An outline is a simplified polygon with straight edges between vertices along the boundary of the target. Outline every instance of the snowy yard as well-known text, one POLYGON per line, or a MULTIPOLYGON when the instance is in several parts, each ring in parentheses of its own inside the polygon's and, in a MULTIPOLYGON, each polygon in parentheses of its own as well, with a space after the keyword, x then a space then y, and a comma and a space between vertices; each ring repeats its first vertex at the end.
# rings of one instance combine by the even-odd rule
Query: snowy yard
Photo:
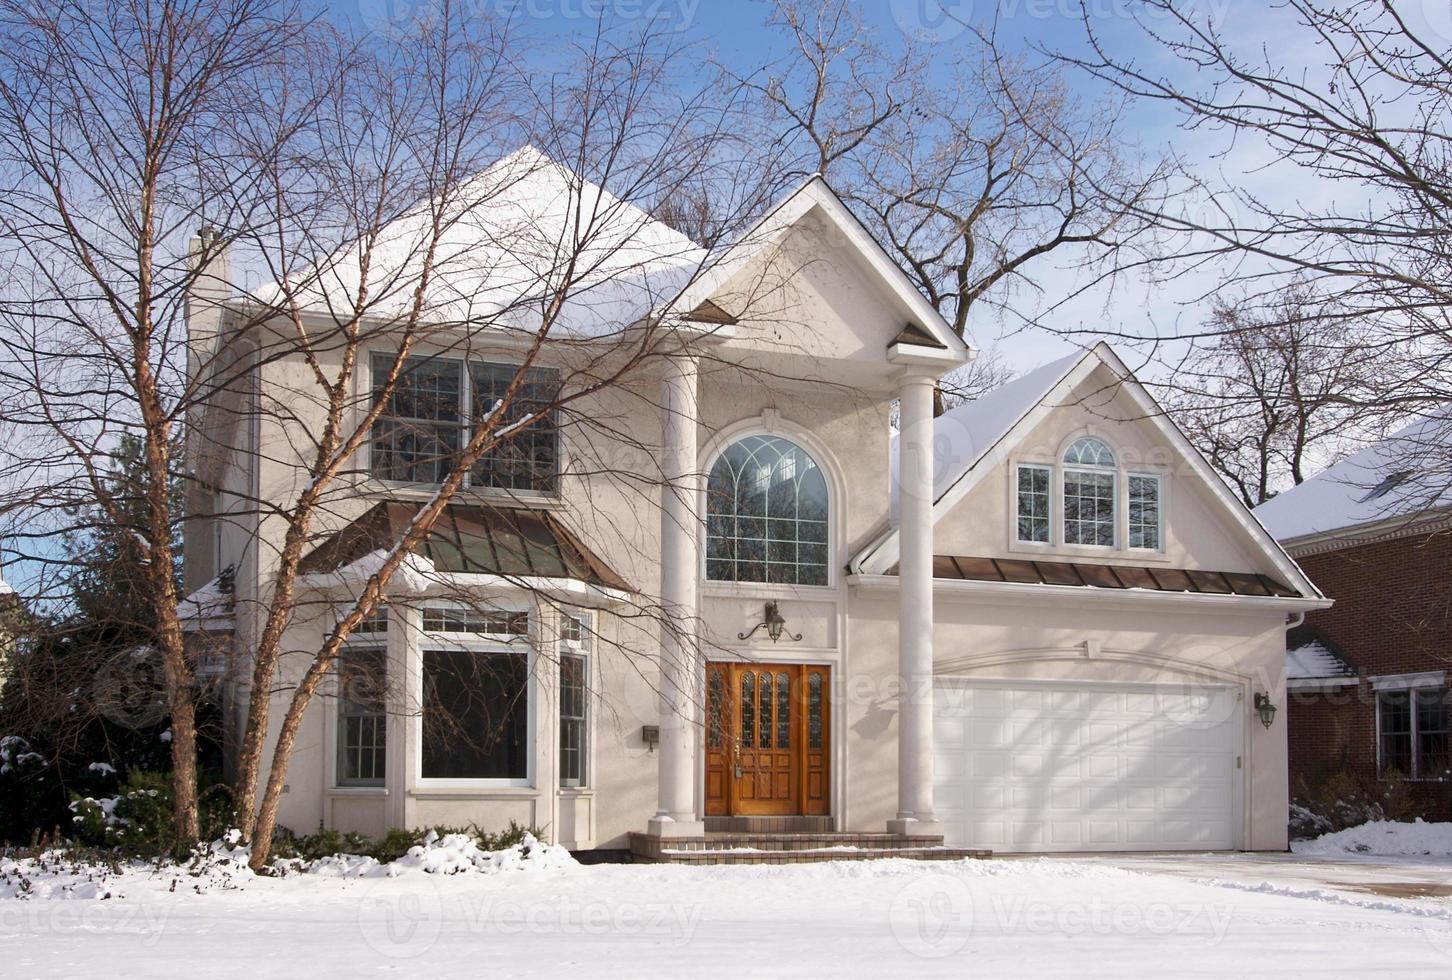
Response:
MULTIPOLYGON (((1160 858, 1189 868, 1130 870, 1134 859, 969 861, 941 864, 894 861, 766 867, 579 866, 549 859, 528 868, 445 875, 404 868, 397 876, 342 877, 347 868, 270 880, 213 872, 202 879, 130 871, 101 883, 112 899, 44 897, 45 889, 74 883, 68 876, 42 877, 28 899, 0 898, 0 955, 6 977, 50 975, 310 977, 540 975, 627 977, 700 975, 819 976, 847 975, 1066 976, 1364 976, 1376 970, 1428 977, 1452 976, 1452 898, 1399 898, 1278 877, 1276 863, 1315 866, 1319 858, 1218 855, 1201 859, 1160 858)), ((1407 867, 1452 882, 1452 861, 1424 859, 1407 867)), ((1364 874, 1383 879, 1404 859, 1383 859, 1364 874)))

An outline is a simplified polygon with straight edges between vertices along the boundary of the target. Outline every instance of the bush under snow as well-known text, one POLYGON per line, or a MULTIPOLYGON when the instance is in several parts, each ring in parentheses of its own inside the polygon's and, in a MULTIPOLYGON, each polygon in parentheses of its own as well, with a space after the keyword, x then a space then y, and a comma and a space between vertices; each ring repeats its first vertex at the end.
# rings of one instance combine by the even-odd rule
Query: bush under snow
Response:
POLYGON ((1312 839, 1292 842, 1292 851, 1298 855, 1327 856, 1354 854, 1389 856, 1425 856, 1452 857, 1452 822, 1430 823, 1417 819, 1413 823, 1377 820, 1312 839))

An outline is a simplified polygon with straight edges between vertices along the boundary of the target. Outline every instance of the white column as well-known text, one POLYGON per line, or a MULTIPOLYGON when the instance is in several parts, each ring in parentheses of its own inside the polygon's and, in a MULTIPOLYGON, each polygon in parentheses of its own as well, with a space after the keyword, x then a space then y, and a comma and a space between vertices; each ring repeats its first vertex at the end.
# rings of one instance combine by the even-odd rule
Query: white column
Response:
POLYGON ((899 771, 897 819, 889 821, 889 832, 913 834, 942 834, 933 809, 933 579, 933 378, 924 376, 908 376, 900 389, 899 478, 899 670, 902 687, 898 717, 899 771))
POLYGON ((698 607, 699 523, 697 514, 700 485, 697 442, 698 358, 683 355, 667 360, 662 386, 663 436, 661 463, 666 485, 662 488, 661 541, 661 599, 665 620, 661 629, 659 686, 660 698, 660 740, 658 748, 658 812, 650 822, 649 833, 668 838, 703 834, 705 825, 696 813, 695 716, 698 690, 703 683, 696 632, 698 607))

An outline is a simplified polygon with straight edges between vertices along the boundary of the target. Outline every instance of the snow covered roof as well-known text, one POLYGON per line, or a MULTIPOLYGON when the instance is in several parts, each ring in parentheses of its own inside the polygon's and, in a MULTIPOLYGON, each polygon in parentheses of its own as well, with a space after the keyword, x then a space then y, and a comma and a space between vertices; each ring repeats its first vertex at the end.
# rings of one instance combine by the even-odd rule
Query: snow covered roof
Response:
MULTIPOLYGON (((1087 354, 1079 352, 1039 367, 943 414, 934 421, 934 496, 940 497, 985 455, 1061 381, 1087 354)), ((896 445, 898 436, 894 433, 890 445, 890 489, 894 514, 898 489, 897 471, 899 459, 896 445)))
POLYGON ((1288 680, 1340 678, 1356 677, 1357 671, 1355 667, 1326 636, 1313 627, 1302 626, 1287 632, 1286 673, 1288 680))
MULTIPOLYGON (((425 302, 426 317, 433 322, 487 321, 505 328, 536 329, 540 311, 566 275, 565 262, 574 260, 575 293, 556 323, 561 330, 583 336, 618 332, 678 295, 707 258, 706 250, 675 230, 564 167, 529 145, 496 162, 464 184, 447 210, 425 302)), ((379 317, 398 317, 408 310, 425 264, 431 232, 431 208, 421 204, 384 225, 371 252, 368 279, 373 296, 367 312, 379 317)), ((356 242, 341 247, 328 262, 294 278, 303 308, 325 314, 351 310, 361 276, 361 248, 356 242)), ((283 290, 275 283, 254 292, 253 299, 268 305, 282 305, 283 290)))
POLYGON ((1255 515, 1275 537, 1283 542, 1401 518, 1411 518, 1426 510, 1452 505, 1452 476, 1447 469, 1447 454, 1452 445, 1452 409, 1445 409, 1405 427, 1384 440, 1359 451, 1295 487, 1281 493, 1255 509, 1255 515))
POLYGON ((177 612, 183 630, 189 632, 233 629, 234 624, 233 590, 230 573, 211 580, 178 603, 177 612))

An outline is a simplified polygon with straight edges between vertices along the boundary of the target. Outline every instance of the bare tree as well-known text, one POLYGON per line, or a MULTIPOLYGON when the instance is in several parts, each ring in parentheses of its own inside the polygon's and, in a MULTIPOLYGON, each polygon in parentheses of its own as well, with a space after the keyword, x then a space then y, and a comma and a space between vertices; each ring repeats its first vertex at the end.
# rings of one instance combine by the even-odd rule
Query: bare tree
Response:
POLYGON ((897 50, 878 44, 852 4, 839 0, 823 5, 779 0, 772 18, 796 43, 784 62, 743 78, 761 102, 765 119, 797 162, 784 173, 821 172, 850 203, 958 334, 966 337, 976 307, 1022 324, 1035 318, 1013 296, 1025 288, 1053 306, 1137 260, 1152 243, 1146 235, 1166 185, 1167 167, 1134 158, 1115 101, 1092 103, 1077 96, 1056 63, 1005 54, 994 35, 968 27, 958 42, 928 50, 911 38, 897 50), (929 77, 929 64, 948 83, 929 77))
POLYGON ((1380 434, 1385 413, 1375 407, 1382 391, 1394 381, 1388 362, 1359 321, 1344 318, 1334 304, 1301 287, 1275 297, 1267 308, 1223 302, 1215 307, 1206 336, 1195 341, 1163 383, 1166 408, 1249 507, 1256 506, 1288 486, 1298 484, 1361 438, 1380 434))
POLYGON ((1342 3, 1290 0, 1266 15, 1278 34, 1274 47, 1249 42, 1247 32, 1224 30, 1212 10, 1178 0, 1147 0, 1133 8, 1141 46, 1132 55, 1123 35, 1111 43, 1085 18, 1091 53, 1062 60, 1130 96, 1177 111, 1186 132, 1225 135, 1225 151, 1249 147, 1256 158, 1241 174, 1197 172, 1169 207, 1134 208, 1137 215, 1181 236, 1174 258, 1182 270, 1201 269, 1224 280, 1262 314, 1279 308, 1286 323, 1296 311, 1273 301, 1290 284, 1298 284, 1335 305, 1335 315, 1355 323, 1353 359, 1377 357, 1388 363, 1383 387, 1361 393, 1374 404, 1409 414, 1425 414, 1452 397, 1452 336, 1447 317, 1452 279, 1452 210, 1452 41, 1430 29, 1412 5, 1376 0, 1342 3), (1310 54, 1311 60, 1284 58, 1287 49, 1310 54))
POLYGON ((197 838, 195 680, 178 621, 173 542, 177 516, 171 501, 175 428, 192 397, 176 359, 184 341, 183 300, 200 271, 186 263, 185 236, 205 219, 240 223, 256 201, 259 183, 243 164, 233 122, 253 109, 238 94, 257 88, 259 76, 280 71, 301 55, 296 44, 307 23, 292 6, 255 0, 161 0, 109 5, 60 0, 53 4, 0 3, 0 174, 0 240, 8 276, 0 307, 5 366, 1 377, 11 434, 3 461, 8 511, 39 559, 54 559, 53 535, 66 531, 66 514, 95 508, 117 528, 129 527, 127 502, 114 498, 107 465, 120 437, 129 435, 141 446, 143 527, 133 531, 129 559, 143 569, 171 721, 176 831, 182 840, 197 838))

